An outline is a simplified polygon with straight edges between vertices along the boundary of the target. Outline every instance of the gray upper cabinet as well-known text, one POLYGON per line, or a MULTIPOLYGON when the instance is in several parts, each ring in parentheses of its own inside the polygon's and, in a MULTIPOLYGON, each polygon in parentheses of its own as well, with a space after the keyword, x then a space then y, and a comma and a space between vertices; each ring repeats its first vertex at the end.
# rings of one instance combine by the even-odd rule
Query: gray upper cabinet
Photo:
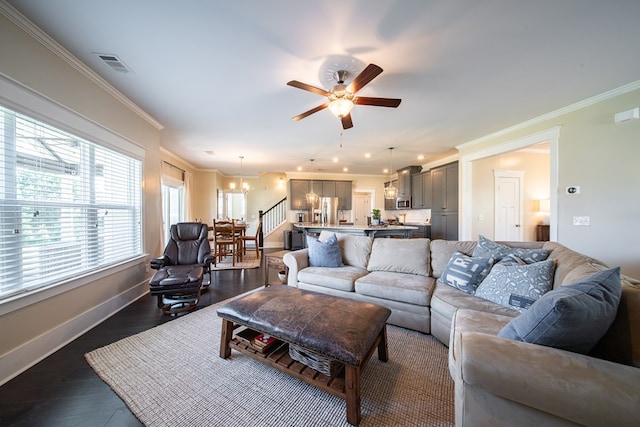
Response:
POLYGON ((432 187, 431 172, 427 171, 412 176, 412 209, 430 209, 432 202, 432 187))
POLYGON ((307 210, 306 195, 309 191, 309 184, 310 184, 308 180, 295 180, 291 179, 290 182, 290 210, 307 210))
POLYGON ((335 181, 335 195, 339 200, 338 205, 338 209, 345 210, 352 210, 352 181, 335 181))
POLYGON ((319 197, 339 197, 338 209, 345 210, 350 210, 352 207, 352 181, 299 180, 293 178, 290 182, 290 210, 304 210, 308 209, 306 201, 306 194, 313 190, 319 197))
POLYGON ((407 166, 407 167, 397 170, 398 178, 397 182, 398 194, 398 198, 410 198, 412 195, 412 176, 419 173, 422 169, 422 166, 407 166))
POLYGON ((432 210, 454 212, 458 211, 458 163, 454 162, 431 170, 432 188, 433 192, 432 197, 433 198, 432 205, 432 210))

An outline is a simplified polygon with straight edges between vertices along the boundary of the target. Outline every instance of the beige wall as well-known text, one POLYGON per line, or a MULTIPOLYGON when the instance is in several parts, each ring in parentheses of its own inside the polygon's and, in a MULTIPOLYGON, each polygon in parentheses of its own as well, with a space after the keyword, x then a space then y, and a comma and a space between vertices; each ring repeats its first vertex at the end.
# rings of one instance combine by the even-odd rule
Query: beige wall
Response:
MULTIPOLYGON (((0 13, 0 74, 10 81, 17 82, 16 87, 23 85, 35 92, 81 115, 144 149, 145 155, 143 166, 143 251, 149 254, 159 253, 161 249, 158 230, 162 220, 156 213, 161 211, 160 192, 160 130, 112 96, 100 86, 63 60, 0 13)), ((45 298, 33 298, 33 303, 22 305, 4 301, 0 307, 0 329, 3 333, 0 343, 0 384, 14 375, 148 291, 146 265, 147 259, 143 258, 136 262, 70 283, 67 292, 45 298)), ((47 112, 43 111, 40 118, 46 120, 47 112)))
POLYGON ((479 234, 489 238, 494 238, 494 231, 495 211, 494 202, 495 196, 494 171, 505 170, 523 172, 523 240, 528 241, 535 241, 535 226, 544 220, 536 210, 534 200, 550 197, 550 159, 548 154, 540 154, 523 151, 518 151, 485 158, 474 162, 473 167, 473 190, 472 235, 475 239, 479 234))
POLYGON ((459 147, 461 158, 540 132, 560 126, 557 156, 557 188, 551 188, 552 195, 557 201, 557 241, 577 251, 601 260, 611 266, 621 266, 624 274, 640 278, 640 228, 637 223, 640 213, 640 175, 637 171, 640 157, 640 120, 614 124, 614 114, 640 106, 640 88, 618 94, 613 93, 583 103, 587 107, 567 109, 565 113, 549 114, 547 119, 532 120, 530 125, 520 125, 515 129, 502 132, 497 136, 484 138, 481 142, 459 147), (573 226, 572 221, 574 216, 590 216, 591 226, 573 226), (581 195, 567 195, 564 190, 569 186, 581 186, 581 195))

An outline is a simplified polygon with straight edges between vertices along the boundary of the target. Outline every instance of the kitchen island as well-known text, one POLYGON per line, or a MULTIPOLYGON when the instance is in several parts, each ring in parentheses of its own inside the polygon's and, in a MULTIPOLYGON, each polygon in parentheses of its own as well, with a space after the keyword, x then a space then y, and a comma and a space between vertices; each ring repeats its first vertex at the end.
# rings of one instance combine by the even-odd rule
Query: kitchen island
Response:
POLYGON ((294 223, 293 227, 303 231, 306 237, 307 233, 319 234, 322 230, 358 235, 365 235, 373 238, 378 237, 386 237, 390 236, 397 237, 410 238, 411 232, 419 228, 415 226, 395 225, 367 226, 349 225, 329 224, 325 225, 314 223, 302 222, 304 223, 294 223))

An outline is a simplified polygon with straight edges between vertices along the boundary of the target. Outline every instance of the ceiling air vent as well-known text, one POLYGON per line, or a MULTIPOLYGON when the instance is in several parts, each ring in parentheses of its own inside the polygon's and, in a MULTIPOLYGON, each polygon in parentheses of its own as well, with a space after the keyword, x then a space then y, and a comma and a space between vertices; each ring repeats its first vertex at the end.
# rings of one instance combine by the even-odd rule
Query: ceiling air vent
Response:
POLYGON ((116 55, 110 54, 104 54, 96 53, 97 56, 106 64, 114 70, 118 72, 124 73, 128 73, 132 72, 130 68, 124 64, 124 62, 119 59, 116 55))

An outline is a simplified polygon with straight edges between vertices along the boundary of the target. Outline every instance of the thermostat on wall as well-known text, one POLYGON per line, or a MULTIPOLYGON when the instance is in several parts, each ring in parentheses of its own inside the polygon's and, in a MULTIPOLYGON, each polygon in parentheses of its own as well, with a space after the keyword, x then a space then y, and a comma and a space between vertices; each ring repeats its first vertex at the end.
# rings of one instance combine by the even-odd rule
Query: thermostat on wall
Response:
POLYGON ((566 187, 566 194, 572 195, 576 194, 580 194, 580 186, 568 186, 570 187, 566 187))

